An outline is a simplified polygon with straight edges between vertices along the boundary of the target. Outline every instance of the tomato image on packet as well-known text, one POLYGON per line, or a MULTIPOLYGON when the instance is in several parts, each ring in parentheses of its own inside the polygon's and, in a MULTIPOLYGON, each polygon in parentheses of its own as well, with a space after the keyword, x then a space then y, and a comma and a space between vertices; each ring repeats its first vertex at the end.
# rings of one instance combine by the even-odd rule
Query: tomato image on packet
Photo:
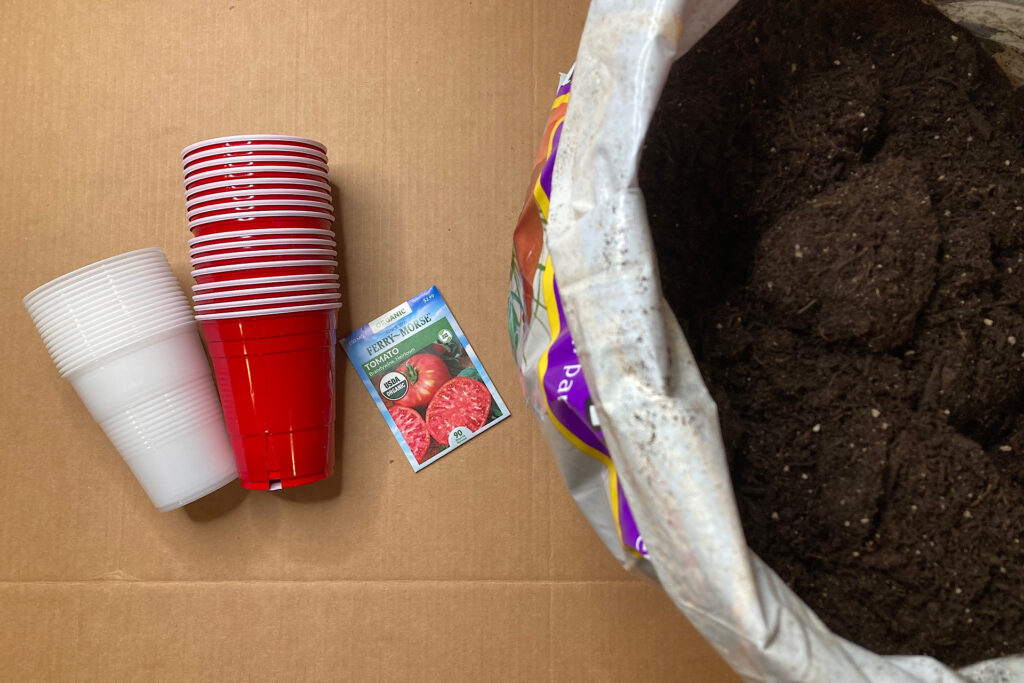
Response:
POLYGON ((400 445, 414 471, 418 471, 508 416, 508 410, 436 287, 432 287, 349 335, 342 343, 353 365, 400 445))

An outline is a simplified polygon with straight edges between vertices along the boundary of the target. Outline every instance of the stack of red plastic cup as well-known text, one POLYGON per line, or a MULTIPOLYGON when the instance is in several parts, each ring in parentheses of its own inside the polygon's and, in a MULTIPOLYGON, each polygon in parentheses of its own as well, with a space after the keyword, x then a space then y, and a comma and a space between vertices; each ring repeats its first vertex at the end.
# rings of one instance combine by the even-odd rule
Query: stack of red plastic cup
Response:
POLYGON ((194 236, 189 243, 194 285, 194 308, 212 358, 224 413, 242 485, 251 489, 280 489, 311 483, 332 474, 334 463, 334 382, 337 309, 341 306, 332 202, 325 146, 313 140, 279 135, 250 135, 216 138, 196 143, 182 150, 189 227, 194 236))

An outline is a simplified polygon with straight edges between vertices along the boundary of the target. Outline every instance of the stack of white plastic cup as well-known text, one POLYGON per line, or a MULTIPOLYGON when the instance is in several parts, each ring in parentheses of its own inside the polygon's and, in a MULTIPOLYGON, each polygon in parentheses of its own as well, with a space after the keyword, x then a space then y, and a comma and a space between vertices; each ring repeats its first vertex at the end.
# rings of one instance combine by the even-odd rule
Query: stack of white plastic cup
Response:
POLYGON ((41 286, 25 297, 23 301, 61 375, 70 381, 92 415, 121 454, 156 507, 162 511, 178 508, 229 483, 238 476, 215 385, 188 302, 162 250, 151 248, 121 254, 77 270, 41 286))

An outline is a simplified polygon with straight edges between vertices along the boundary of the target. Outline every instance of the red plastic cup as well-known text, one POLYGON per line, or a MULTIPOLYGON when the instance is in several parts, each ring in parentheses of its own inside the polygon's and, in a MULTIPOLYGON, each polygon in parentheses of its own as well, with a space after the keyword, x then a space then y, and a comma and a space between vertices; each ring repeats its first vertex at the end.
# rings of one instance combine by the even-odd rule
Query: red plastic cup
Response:
POLYGON ((289 237, 283 236, 279 238, 251 239, 229 240, 198 245, 189 249, 190 257, 194 258, 221 253, 227 251, 236 251, 249 253, 272 249, 336 249, 337 245, 335 240, 327 237, 289 237))
POLYGON ((306 158, 318 159, 324 162, 328 161, 327 154, 319 150, 306 147, 301 147, 289 145, 277 145, 273 144, 263 145, 253 144, 242 148, 229 148, 211 149, 193 153, 182 160, 183 168, 187 168, 198 162, 215 159, 221 159, 244 158, 248 156, 284 154, 306 158))
POLYGON ((200 198, 226 192, 244 192, 254 190, 278 190, 291 192, 295 189, 318 190, 330 194, 331 188, 325 177, 313 180, 290 178, 271 177, 269 178, 258 178, 247 181, 228 180, 206 183, 186 191, 186 200, 191 201, 200 198))
POLYGON ((259 156, 243 161, 223 160, 202 161, 183 171, 186 181, 193 176, 211 172, 229 173, 234 172, 257 171, 267 168, 283 168, 296 172, 320 171, 327 172, 329 166, 325 163, 314 159, 303 159, 299 157, 275 156, 259 156))
POLYGON ((279 286, 290 283, 338 283, 341 275, 335 274, 311 274, 288 276, 276 276, 253 278, 244 278, 236 280, 213 282, 193 285, 192 289, 195 294, 214 292, 229 291, 248 287, 268 285, 279 286))
POLYGON ((333 206, 330 202, 300 198, 293 198, 284 200, 243 199, 229 202, 217 202, 204 207, 194 208, 187 212, 187 219, 192 220, 212 216, 229 216, 233 214, 257 211, 290 211, 294 210, 307 211, 318 211, 330 214, 333 218, 333 206))
POLYGON ((226 181, 232 181, 238 184, 243 184, 256 179, 274 179, 280 181, 287 179, 319 181, 327 182, 328 175, 326 171, 321 169, 299 169, 294 166, 263 166, 255 170, 228 170, 218 169, 196 173, 188 177, 185 181, 186 190, 226 181))
POLYGON ((186 163, 183 168, 184 177, 203 171, 218 169, 247 168, 251 166, 278 165, 308 167, 328 170, 329 166, 325 158, 320 158, 303 154, 275 153, 271 154, 259 154, 247 155, 243 154, 197 159, 186 163))
POLYGON ((197 313, 194 318, 198 321, 232 320, 255 317, 265 317, 270 314, 281 315, 312 311, 338 310, 343 305, 340 299, 335 301, 298 303, 293 305, 283 306, 271 311, 261 308, 257 308, 224 312, 209 312, 197 313))
POLYGON ((224 252, 213 254, 200 255, 191 259, 190 264, 195 268, 199 268, 237 264, 250 264, 256 262, 287 261, 294 261, 316 259, 335 260, 338 254, 335 249, 271 249, 259 251, 224 252))
POLYGON ((224 291, 216 291, 205 293, 196 293, 193 297, 194 304, 198 306, 216 303, 227 303, 243 301, 247 301, 255 297, 269 297, 339 293, 340 287, 339 282, 293 283, 276 285, 272 284, 260 286, 240 287, 224 291))
POLYGON ((200 237, 194 237, 187 242, 190 249, 229 242, 243 243, 247 241, 260 241, 266 239, 283 239, 287 238, 302 239, 309 239, 318 238, 334 241, 335 236, 332 230, 300 228, 272 228, 257 230, 243 230, 235 232, 227 232, 208 235, 200 237))
POLYGON ((244 230, 260 230, 270 228, 310 228, 328 230, 333 228, 333 217, 328 212, 296 211, 256 211, 233 214, 227 217, 215 216, 195 219, 189 222, 189 229, 197 236, 244 230))
POLYGON ((277 200, 277 203, 287 203, 294 200, 315 201, 330 204, 334 203, 328 191, 321 189, 301 189, 297 188, 285 190, 277 189, 263 190, 231 191, 220 193, 215 193, 204 197, 200 197, 186 201, 186 210, 191 211, 226 202, 255 201, 262 201, 277 200))
POLYGON ((284 308, 292 309, 297 306, 303 306, 340 303, 341 299, 340 292, 317 292, 311 293, 295 292, 289 294, 269 296, 248 297, 233 301, 204 302, 195 304, 194 308, 197 315, 215 314, 225 316, 229 314, 241 313, 259 309, 265 313, 284 308))
POLYGON ((198 284, 203 284, 264 277, 319 274, 333 274, 337 264, 335 260, 306 260, 296 261, 260 261, 252 263, 226 265, 192 270, 192 276, 198 284))
POLYGON ((320 310, 280 315, 267 315, 244 318, 201 321, 201 327, 211 355, 229 436, 233 448, 242 486, 249 489, 275 490, 311 483, 329 476, 334 468, 334 412, 336 310, 320 310))
POLYGON ((184 148, 181 153, 183 160, 203 151, 214 149, 231 149, 236 150, 243 149, 248 146, 269 144, 293 146, 314 149, 327 153, 327 148, 323 143, 310 139, 292 136, 272 134, 249 134, 243 135, 224 136, 205 140, 194 143, 184 148))

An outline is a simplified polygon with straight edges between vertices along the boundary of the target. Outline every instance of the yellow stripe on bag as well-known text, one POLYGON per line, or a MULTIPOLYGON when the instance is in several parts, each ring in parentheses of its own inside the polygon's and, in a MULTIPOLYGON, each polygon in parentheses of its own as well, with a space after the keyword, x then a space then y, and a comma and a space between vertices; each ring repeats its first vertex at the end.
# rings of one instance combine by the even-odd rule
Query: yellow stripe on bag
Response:
MULTIPOLYGON (((533 196, 542 220, 547 221, 549 206, 549 198, 543 188, 541 180, 544 173, 540 173, 534 186, 533 196)), ((550 133, 544 145, 546 151, 544 155, 545 163, 552 158, 555 137, 565 119, 565 110, 554 121, 550 128, 550 133)), ((567 107, 570 93, 565 93, 554 101, 552 110, 556 110, 560 107, 567 107)))

